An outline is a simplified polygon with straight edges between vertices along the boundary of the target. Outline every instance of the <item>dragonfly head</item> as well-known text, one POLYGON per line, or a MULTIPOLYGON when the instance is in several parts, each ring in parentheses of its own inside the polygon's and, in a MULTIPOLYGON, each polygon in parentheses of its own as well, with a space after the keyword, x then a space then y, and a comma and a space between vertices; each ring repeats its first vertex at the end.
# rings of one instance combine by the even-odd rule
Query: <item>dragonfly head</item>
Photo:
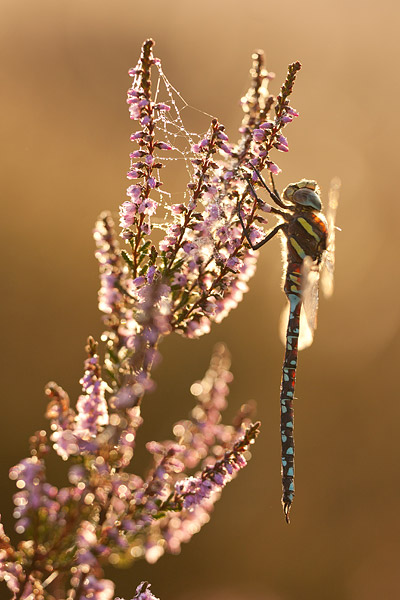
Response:
POLYGON ((283 192, 283 198, 288 201, 296 205, 299 205, 307 209, 321 211, 322 207, 321 201, 319 195, 320 191, 316 181, 303 179, 299 182, 288 185, 283 192))

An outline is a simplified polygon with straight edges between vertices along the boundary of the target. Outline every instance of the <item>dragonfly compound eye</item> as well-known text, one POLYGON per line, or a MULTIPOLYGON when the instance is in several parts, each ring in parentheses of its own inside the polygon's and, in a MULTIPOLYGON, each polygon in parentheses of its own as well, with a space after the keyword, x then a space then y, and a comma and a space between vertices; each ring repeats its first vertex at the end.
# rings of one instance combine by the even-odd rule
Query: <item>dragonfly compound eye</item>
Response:
POLYGON ((317 181, 304 179, 296 183, 290 184, 285 188, 283 195, 284 198, 292 203, 297 204, 320 211, 322 207, 319 195, 319 188, 316 182, 317 181))
POLYGON ((299 189, 294 192, 291 201, 296 204, 314 209, 314 210, 321 211, 322 207, 321 201, 318 194, 313 190, 306 187, 299 189))

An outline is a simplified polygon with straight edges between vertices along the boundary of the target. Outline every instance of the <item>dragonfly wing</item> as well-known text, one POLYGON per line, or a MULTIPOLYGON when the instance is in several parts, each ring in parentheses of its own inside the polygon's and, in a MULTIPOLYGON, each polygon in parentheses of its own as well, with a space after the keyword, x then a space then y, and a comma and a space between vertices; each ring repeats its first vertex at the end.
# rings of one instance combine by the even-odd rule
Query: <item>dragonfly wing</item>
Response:
MULTIPOLYGON (((312 344, 314 335, 314 328, 310 327, 308 320, 305 314, 304 309, 302 309, 300 315, 299 333, 298 350, 302 350, 308 347, 312 344)), ((286 334, 289 316, 289 303, 288 301, 281 313, 279 325, 279 336, 281 341, 284 346, 286 345, 286 334)))
POLYGON ((326 216, 328 228, 327 248, 323 256, 321 272, 321 287, 323 292, 326 297, 330 297, 333 292, 333 281, 335 262, 335 221, 341 183, 339 179, 336 178, 332 180, 328 197, 328 208, 326 212, 326 216))
MULTIPOLYGON (((298 351, 308 347, 312 344, 317 321, 318 298, 319 266, 317 261, 313 261, 310 257, 306 257, 303 262, 302 271, 302 309, 300 314, 298 351)), ((289 303, 288 301, 281 314, 279 328, 281 341, 285 346, 286 342, 286 333, 289 316, 289 303)))
POLYGON ((286 345, 286 335, 289 317, 289 302, 287 301, 284 308, 283 308, 280 316, 279 325, 279 336, 281 341, 284 346, 286 345))
POLYGON ((306 257, 303 262, 302 269, 302 309, 300 317, 300 326, 299 349, 303 349, 311 345, 313 341, 314 333, 317 324, 318 294, 320 267, 316 261, 313 261, 311 257, 306 257))

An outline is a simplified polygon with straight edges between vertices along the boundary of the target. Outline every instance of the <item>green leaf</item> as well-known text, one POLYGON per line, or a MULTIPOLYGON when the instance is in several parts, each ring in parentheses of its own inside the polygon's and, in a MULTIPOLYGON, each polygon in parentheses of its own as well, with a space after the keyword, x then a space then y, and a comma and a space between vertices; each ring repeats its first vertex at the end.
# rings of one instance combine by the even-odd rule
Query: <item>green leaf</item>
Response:
POLYGON ((134 265, 133 261, 131 257, 126 251, 122 249, 121 252, 121 256, 132 270, 134 269, 134 265))

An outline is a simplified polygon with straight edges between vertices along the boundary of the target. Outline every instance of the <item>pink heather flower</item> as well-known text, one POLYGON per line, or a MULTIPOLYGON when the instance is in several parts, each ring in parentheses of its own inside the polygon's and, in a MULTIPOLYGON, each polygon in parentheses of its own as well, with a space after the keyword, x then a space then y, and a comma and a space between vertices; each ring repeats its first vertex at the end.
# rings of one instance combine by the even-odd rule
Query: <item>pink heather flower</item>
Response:
POLYGON ((287 115, 289 114, 285 114, 280 117, 282 123, 286 124, 292 122, 293 118, 294 117, 287 115))
POLYGON ((152 166, 153 165, 155 161, 154 156, 148 154, 145 159, 144 161, 148 166, 152 166))
POLYGON ((237 268, 241 261, 236 257, 234 256, 228 259, 226 264, 227 264, 228 267, 233 270, 237 270, 237 268))
POLYGON ((172 150, 172 146, 164 142, 157 142, 155 145, 158 149, 163 150, 172 150))
POLYGON ((255 129, 253 132, 253 137, 256 142, 260 143, 264 141, 265 141, 266 137, 265 130, 260 128, 259 129, 255 129))
POLYGON ((274 175, 278 174, 281 170, 276 164, 270 161, 268 161, 267 163, 267 167, 274 175))
POLYGON ((155 276, 157 272, 157 268, 153 265, 154 266, 150 266, 147 273, 147 281, 149 284, 153 283, 154 277, 155 276))
POLYGON ((167 237, 162 240, 161 240, 159 244, 159 248, 161 252, 166 252, 171 249, 174 243, 174 240, 168 237, 167 237))
POLYGON ((157 187, 157 182, 155 178, 151 177, 149 177, 147 181, 149 187, 153 189, 157 187))
POLYGON ((154 215, 157 209, 158 205, 156 201, 149 198, 148 198, 144 200, 139 204, 138 213, 143 213, 149 216, 150 216, 154 215))
POLYGON ((130 170, 127 174, 127 178, 130 179, 134 179, 138 178, 139 174, 138 171, 134 170, 130 170))
MULTIPOLYGON (((249 164, 256 168, 259 166, 259 158, 252 158, 251 160, 250 158, 249 164)), ((259 180, 258 179, 257 175, 254 170, 253 173, 253 178, 255 174, 255 178, 256 177, 254 180, 255 181, 259 180)))
POLYGON ((288 142, 285 136, 281 135, 279 135, 277 139, 277 143, 274 144, 277 149, 284 152, 288 152, 289 148, 288 147, 288 142))
POLYGON ((133 219, 134 215, 138 212, 138 203, 136 198, 136 201, 124 201, 120 206, 120 210, 119 212, 121 217, 132 217, 133 219))
POLYGON ((139 198, 142 192, 142 187, 139 185, 132 185, 127 188, 127 195, 135 199, 139 198))
POLYGON ((112 400, 112 405, 117 409, 124 409, 129 408, 134 406, 137 398, 141 396, 143 392, 142 386, 132 386, 130 387, 121 387, 115 396, 112 400))
POLYGON ((130 141, 135 141, 144 137, 144 132, 140 131, 138 131, 130 135, 130 141))
POLYGON ((151 120, 149 116, 145 116, 140 120, 140 124, 143 126, 148 126, 151 122, 151 120))
POLYGON ((171 108, 169 105, 162 103, 158 103, 154 105, 154 110, 164 111, 168 111, 167 112, 171 110, 171 108))
POLYGON ((254 225, 252 225, 249 232, 249 237, 253 244, 255 244, 259 241, 261 240, 264 235, 264 233, 261 229, 254 225))
POLYGON ((150 235, 151 231, 151 226, 149 223, 143 222, 140 229, 141 229, 141 232, 145 235, 150 235))
POLYGON ((287 107, 286 109, 289 114, 295 117, 299 116, 299 114, 295 109, 291 107, 287 107))
POLYGON ((273 124, 274 123, 266 121, 268 122, 261 123, 259 127, 259 128, 263 130, 270 129, 273 127, 273 124))
POLYGON ((146 283, 146 277, 142 276, 138 276, 140 277, 136 277, 132 282, 134 288, 138 289, 143 285, 146 283))
POLYGON ((186 275, 179 273, 175 273, 172 281, 172 285, 180 285, 178 286, 183 287, 185 286, 187 282, 187 278, 186 275))
POLYGON ((171 209, 172 214, 177 215, 181 214, 185 211, 185 207, 186 208, 184 204, 175 204, 170 206, 170 211, 171 209))
POLYGON ((130 229, 123 229, 120 235, 123 239, 127 241, 132 240, 134 234, 133 233, 130 229))
POLYGON ((141 113, 141 111, 137 103, 138 102, 134 102, 129 105, 129 109, 130 117, 132 120, 136 120, 140 119, 141 113))
POLYGON ((288 147, 288 142, 286 137, 281 134, 280 134, 277 139, 279 143, 283 145, 288 147))
POLYGON ((230 147, 223 143, 219 144, 218 145, 218 146, 221 150, 227 154, 232 154, 232 151, 230 147))
POLYGON ((183 250, 188 254, 196 247, 196 244, 195 244, 191 242, 184 242, 182 245, 183 250))
POLYGON ((141 150, 137 150, 130 153, 130 158, 134 159, 135 158, 142 158, 145 154, 146 153, 141 150))
POLYGON ((271 212, 272 206, 267 203, 263 201, 259 201, 258 203, 258 207, 264 212, 268 213, 271 212))

